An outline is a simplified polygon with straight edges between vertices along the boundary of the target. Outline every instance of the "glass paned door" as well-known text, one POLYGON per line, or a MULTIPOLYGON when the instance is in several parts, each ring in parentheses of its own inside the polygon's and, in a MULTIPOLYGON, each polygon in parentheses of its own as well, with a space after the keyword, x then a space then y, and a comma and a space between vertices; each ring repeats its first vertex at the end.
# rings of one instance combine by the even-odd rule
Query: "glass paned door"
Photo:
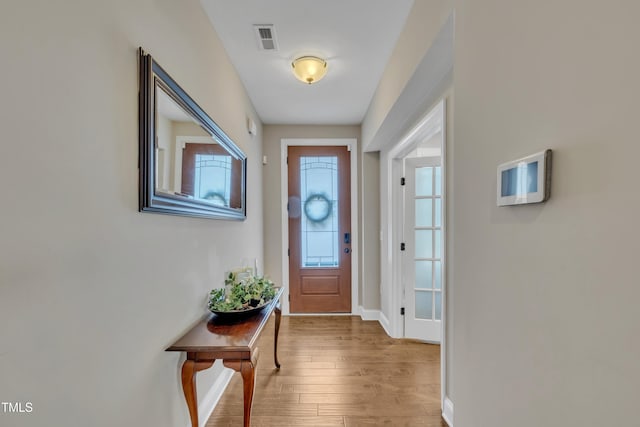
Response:
POLYGON ((346 313, 351 311, 351 240, 350 153, 346 146, 289 146, 288 151, 289 233, 289 307, 291 313, 346 313))
POLYGON ((405 224, 406 253, 404 259, 405 302, 407 306, 405 313, 405 336, 432 342, 439 342, 441 338, 442 298, 442 185, 440 159, 436 158, 406 159, 405 224))

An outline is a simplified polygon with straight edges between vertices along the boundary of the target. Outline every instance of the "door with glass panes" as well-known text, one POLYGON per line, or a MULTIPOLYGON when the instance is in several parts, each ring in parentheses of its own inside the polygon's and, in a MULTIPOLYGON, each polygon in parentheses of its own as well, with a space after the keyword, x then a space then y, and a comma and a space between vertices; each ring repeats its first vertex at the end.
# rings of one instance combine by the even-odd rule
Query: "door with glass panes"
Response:
POLYGON ((287 162, 288 166, 289 260, 290 313, 351 313, 351 242, 350 153, 346 146, 289 146, 287 162))
POLYGON ((414 158, 405 160, 404 229, 405 249, 403 259, 403 273, 405 304, 405 336, 430 342, 440 342, 441 337, 443 279, 443 223, 442 170, 440 157, 433 158, 414 158))

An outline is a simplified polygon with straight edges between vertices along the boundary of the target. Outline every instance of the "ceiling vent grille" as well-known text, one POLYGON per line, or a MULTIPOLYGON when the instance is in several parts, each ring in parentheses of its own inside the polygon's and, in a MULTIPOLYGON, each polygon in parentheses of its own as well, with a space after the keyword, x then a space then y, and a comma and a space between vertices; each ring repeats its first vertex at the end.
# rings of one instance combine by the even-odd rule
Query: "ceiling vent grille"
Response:
POLYGON ((258 42, 258 46, 260 50, 270 51, 274 51, 278 50, 278 46, 276 40, 275 29, 273 25, 254 25, 254 29, 258 42))

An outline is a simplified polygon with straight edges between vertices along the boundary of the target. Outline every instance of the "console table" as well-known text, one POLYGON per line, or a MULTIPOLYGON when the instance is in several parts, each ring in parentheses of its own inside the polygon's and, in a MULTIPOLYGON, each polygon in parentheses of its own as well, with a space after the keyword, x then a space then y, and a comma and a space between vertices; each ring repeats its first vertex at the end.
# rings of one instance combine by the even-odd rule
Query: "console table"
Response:
POLYGON ((186 359, 182 367, 182 386, 190 415, 192 427, 199 427, 197 405, 196 376, 197 372, 210 368, 216 359, 221 359, 224 366, 240 372, 243 380, 244 402, 244 427, 250 427, 251 409, 255 384, 255 370, 259 352, 256 346, 257 341, 272 313, 275 312, 275 327, 274 360, 276 367, 281 368, 277 356, 277 348, 278 336, 281 318, 280 298, 285 288, 280 288, 275 297, 265 308, 258 312, 241 318, 223 318, 213 314, 207 316, 166 350, 186 352, 186 359))

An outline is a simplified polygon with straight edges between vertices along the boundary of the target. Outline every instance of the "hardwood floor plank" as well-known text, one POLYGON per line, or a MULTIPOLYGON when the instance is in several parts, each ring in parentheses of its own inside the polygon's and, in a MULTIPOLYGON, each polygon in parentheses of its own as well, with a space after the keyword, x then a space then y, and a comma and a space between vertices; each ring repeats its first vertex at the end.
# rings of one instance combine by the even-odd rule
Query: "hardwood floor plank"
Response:
MULTIPOLYGON (((417 400, 415 396, 410 396, 403 394, 396 395, 369 393, 352 394, 336 393, 305 393, 299 395, 299 402, 304 403, 333 404, 370 404, 383 407, 393 405, 400 405, 411 399, 417 400)), ((425 396, 425 403, 439 402, 436 397, 425 396)))
POLYGON ((420 403, 405 402, 401 403, 390 399, 386 404, 380 405, 376 405, 369 403, 336 403, 318 404, 318 416, 360 416, 366 413, 368 417, 409 416, 416 416, 427 415, 427 410, 424 404, 420 403))
MULTIPOLYGON (((282 404, 276 405, 272 403, 264 402, 254 402, 252 410, 252 414, 263 416, 278 416, 284 418, 309 417, 316 417, 318 414, 318 404, 282 404)), ((217 416, 243 416, 243 406, 242 401, 236 403, 227 403, 218 408, 214 411, 217 416)))
MULTIPOLYGON (((260 384, 282 385, 297 384, 304 384, 308 385, 317 384, 355 384, 371 384, 372 380, 370 376, 329 377, 317 376, 306 376, 302 377, 290 376, 277 376, 258 376, 256 381, 260 384)), ((430 393, 439 393, 439 383, 438 378, 426 378, 394 377, 385 375, 375 378, 376 381, 387 387, 393 387, 398 390, 398 385, 408 390, 413 389, 422 389, 430 393)))
MULTIPOLYGON (((287 358, 287 366, 281 366, 280 375, 287 374, 297 369, 337 369, 337 362, 333 361, 321 361, 299 360, 292 358, 287 358)), ((269 358, 263 358, 258 364, 258 369, 263 370, 270 371, 274 369, 273 362, 272 360, 264 360, 269 358)), ((354 364, 344 364, 338 368, 340 369, 351 369, 354 364)))
POLYGON ((440 416, 418 417, 406 417, 401 416, 397 417, 345 417, 345 427, 363 427, 378 426, 401 427, 447 427, 446 423, 442 420, 440 416))
MULTIPOLYGON (((344 426, 344 417, 279 417, 259 416, 253 415, 251 420, 252 422, 252 427, 331 427, 344 426)), ((226 416, 220 417, 213 415, 206 424, 206 427, 214 427, 227 426, 232 427, 243 426, 243 416, 226 416)))
POLYGON ((258 370, 257 375, 274 375, 278 377, 284 377, 288 376, 293 377, 305 377, 309 376, 332 377, 344 377, 361 376, 362 374, 359 368, 355 367, 335 369, 337 368, 329 368, 321 369, 313 368, 305 369, 304 367, 286 368, 283 364, 279 372, 276 373, 262 370, 258 370))
POLYGON ((339 384, 330 384, 283 384, 281 391, 283 393, 343 393, 369 393, 382 391, 382 385, 370 383, 358 384, 345 383, 339 384))
MULTIPOLYGON (((271 355, 273 351, 273 321, 268 324, 258 344, 261 356, 257 364, 256 385, 252 415, 252 426, 272 427, 279 426, 394 426, 446 426, 440 419, 440 346, 389 338, 377 322, 363 321, 356 316, 282 317, 278 353, 282 368, 275 369, 271 355)), ((242 382, 239 375, 235 375, 206 425, 210 427, 242 425, 242 382)))

